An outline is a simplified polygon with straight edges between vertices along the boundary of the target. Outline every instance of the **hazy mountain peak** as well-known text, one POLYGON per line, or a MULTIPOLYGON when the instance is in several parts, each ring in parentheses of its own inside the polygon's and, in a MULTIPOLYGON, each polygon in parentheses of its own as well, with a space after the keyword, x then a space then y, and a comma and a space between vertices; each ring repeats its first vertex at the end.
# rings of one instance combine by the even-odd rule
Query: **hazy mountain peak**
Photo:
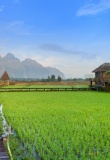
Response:
POLYGON ((28 62, 36 62, 36 61, 30 58, 26 58, 25 61, 28 62))
POLYGON ((7 53, 3 58, 11 59, 15 59, 15 56, 11 53, 7 53))
POLYGON ((42 65, 35 60, 34 60, 30 58, 26 58, 23 62, 24 63, 28 63, 42 67, 44 67, 42 65))
POLYGON ((8 61, 19 62, 21 61, 17 58, 11 53, 7 53, 3 58, 3 60, 8 61))

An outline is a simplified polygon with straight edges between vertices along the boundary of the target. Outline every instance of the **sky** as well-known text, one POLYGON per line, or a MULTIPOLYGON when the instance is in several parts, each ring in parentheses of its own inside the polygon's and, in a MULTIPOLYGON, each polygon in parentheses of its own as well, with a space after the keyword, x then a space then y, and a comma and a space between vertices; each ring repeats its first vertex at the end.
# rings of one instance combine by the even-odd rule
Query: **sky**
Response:
POLYGON ((11 53, 22 61, 26 58, 30 58, 35 60, 45 66, 49 66, 54 67, 60 70, 64 73, 67 78, 87 78, 93 75, 92 71, 100 65, 106 62, 110 63, 110 0, 0 0, 0 54, 3 58, 7 53, 11 53))

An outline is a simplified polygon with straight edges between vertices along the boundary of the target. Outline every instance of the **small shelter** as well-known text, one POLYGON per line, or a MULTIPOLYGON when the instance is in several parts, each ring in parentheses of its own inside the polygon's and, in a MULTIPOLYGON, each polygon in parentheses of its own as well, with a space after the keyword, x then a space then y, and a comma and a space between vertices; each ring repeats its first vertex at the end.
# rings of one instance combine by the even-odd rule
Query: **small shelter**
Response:
POLYGON ((10 79, 8 73, 5 71, 2 76, 1 78, 2 84, 3 85, 9 85, 10 79))
POLYGON ((98 87, 107 87, 108 88, 109 87, 110 89, 110 74, 107 75, 106 72, 110 70, 110 63, 105 63, 99 66, 99 67, 92 71, 93 72, 95 73, 95 78, 90 80, 91 82, 91 86, 93 81, 94 83, 95 81, 95 86, 98 87))

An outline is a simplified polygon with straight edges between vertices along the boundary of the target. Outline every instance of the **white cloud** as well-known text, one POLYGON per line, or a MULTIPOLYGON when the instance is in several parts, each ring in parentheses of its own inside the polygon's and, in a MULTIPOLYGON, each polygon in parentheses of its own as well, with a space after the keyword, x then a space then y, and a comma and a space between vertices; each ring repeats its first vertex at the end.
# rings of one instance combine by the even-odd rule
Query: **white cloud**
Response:
POLYGON ((90 59, 91 58, 92 59, 98 56, 96 54, 92 54, 84 52, 79 50, 78 52, 78 50, 70 49, 66 48, 56 44, 43 44, 39 46, 39 49, 48 53, 49 53, 53 54, 51 53, 56 54, 54 53, 58 54, 60 54, 58 53, 65 55, 63 54, 70 55, 74 55, 78 57, 79 55, 82 59, 82 57, 86 59, 90 59))
POLYGON ((94 15, 98 14, 104 12, 105 12, 109 10, 110 10, 110 0, 100 0, 100 2, 98 3, 89 3, 81 7, 77 12, 77 16, 94 15))

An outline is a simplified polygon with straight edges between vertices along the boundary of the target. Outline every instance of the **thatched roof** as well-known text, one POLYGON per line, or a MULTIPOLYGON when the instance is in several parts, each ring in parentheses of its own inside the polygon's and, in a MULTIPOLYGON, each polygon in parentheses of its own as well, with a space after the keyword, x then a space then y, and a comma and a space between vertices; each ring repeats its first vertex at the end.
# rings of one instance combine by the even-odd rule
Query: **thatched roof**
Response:
POLYGON ((10 79, 8 73, 5 71, 2 76, 1 79, 2 80, 9 80, 10 79))
POLYGON ((105 71, 105 72, 109 70, 110 70, 110 63, 105 63, 99 66, 99 67, 92 71, 92 72, 96 72, 105 71))

